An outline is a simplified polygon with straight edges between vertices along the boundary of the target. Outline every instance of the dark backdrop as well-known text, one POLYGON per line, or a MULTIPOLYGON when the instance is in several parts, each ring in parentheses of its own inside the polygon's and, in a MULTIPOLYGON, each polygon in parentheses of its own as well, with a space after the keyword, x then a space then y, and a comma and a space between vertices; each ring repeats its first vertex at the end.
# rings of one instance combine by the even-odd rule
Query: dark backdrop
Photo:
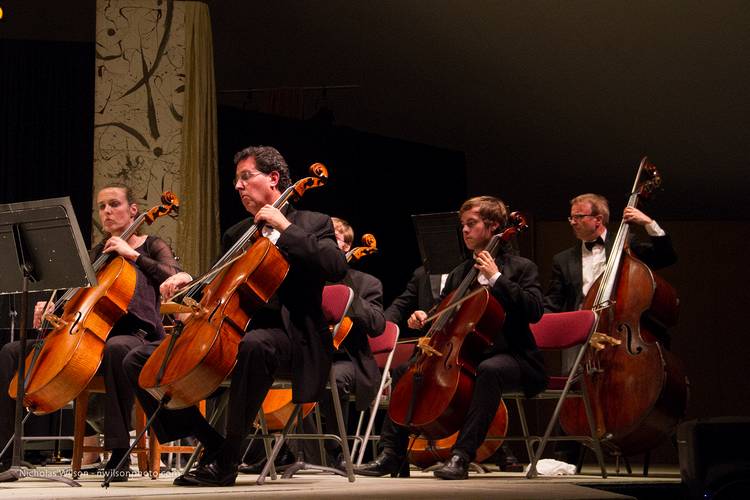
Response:
MULTIPOLYGON (((548 278, 551 255, 575 242, 564 220, 570 197, 584 191, 600 192, 610 198, 615 215, 624 207, 638 160, 647 153, 662 171, 666 190, 647 208, 673 236, 681 261, 665 272, 682 297, 682 320, 675 330, 674 351, 685 363, 693 385, 688 417, 750 413, 750 385, 744 371, 750 351, 745 341, 744 308, 748 300, 745 250, 750 233, 746 173, 750 158, 748 85, 750 81, 750 8, 745 1, 618 2, 541 0, 529 2, 414 0, 362 2, 344 0, 255 2, 209 1, 212 15, 219 100, 223 105, 221 116, 222 189, 228 190, 228 160, 234 150, 258 139, 280 146, 299 176, 310 162, 321 161, 331 168, 331 184, 302 203, 349 218, 357 230, 375 232, 383 252, 367 268, 384 279, 389 297, 398 292, 418 257, 408 218, 411 213, 455 209, 458 199, 477 194, 496 194, 532 215, 533 229, 520 240, 522 250, 537 261, 544 282, 548 278), (441 157, 439 175, 432 166, 441 157)), ((78 214, 90 211, 91 132, 93 54, 86 61, 73 54, 93 53, 95 1, 62 3, 4 0, 6 19, 0 22, 1 80, 0 111, 2 202, 71 194, 78 214), (39 109, 32 101, 20 112, 16 97, 35 84, 48 86, 39 93, 65 91, 66 101, 39 109), (46 140, 25 137, 31 123, 46 140), (43 48, 18 59, 15 55, 35 45, 43 48), (24 73, 24 66, 45 72, 46 77, 24 73), (7 38, 58 42, 10 42, 7 38), (76 132, 76 140, 53 142, 76 132)), ((222 226, 232 223, 241 212, 222 206, 222 226)), ((222 202, 232 204, 232 195, 222 192, 222 202)), ((668 448, 661 457, 677 460, 668 448)))

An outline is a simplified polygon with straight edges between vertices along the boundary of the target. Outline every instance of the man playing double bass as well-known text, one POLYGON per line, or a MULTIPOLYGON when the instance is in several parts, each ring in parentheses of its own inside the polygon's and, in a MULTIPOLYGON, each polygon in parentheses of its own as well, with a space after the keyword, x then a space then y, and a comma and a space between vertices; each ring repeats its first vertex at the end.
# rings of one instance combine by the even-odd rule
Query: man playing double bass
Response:
MULTIPOLYGON (((595 280, 606 267, 607 254, 613 243, 615 237, 609 237, 607 229, 610 213, 607 199, 598 194, 586 193, 573 198, 570 202, 570 215, 568 219, 575 236, 582 242, 553 256, 553 274, 544 300, 545 312, 561 312, 579 309, 584 297, 595 280)), ((623 222, 643 226, 649 236, 649 241, 632 242, 631 248, 636 257, 653 269, 659 269, 674 264, 677 258, 669 236, 655 221, 635 207, 627 207, 623 214, 623 222)))
MULTIPOLYGON (((536 265, 527 259, 514 255, 502 248, 494 259, 485 249, 494 234, 504 229, 508 219, 507 207, 501 200, 488 196, 480 196, 465 201, 459 212, 463 238, 467 248, 473 252, 473 256, 458 266, 449 274, 442 295, 446 295, 458 287, 464 277, 474 268, 478 270, 478 283, 488 287, 489 291, 505 310, 506 316, 501 333, 508 344, 501 349, 499 343, 482 353, 482 361, 478 364, 476 378, 468 412, 448 462, 435 472, 436 477, 444 479, 464 479, 468 477, 468 465, 485 438, 492 420, 499 406, 503 392, 522 390, 528 395, 534 395, 544 389, 547 381, 542 362, 528 324, 538 321, 542 314, 542 295, 536 265)), ((372 461, 356 470, 359 474, 377 476, 398 474, 404 464, 409 440, 408 430, 395 424, 390 418, 386 417, 381 434, 381 453, 372 461)), ((418 329, 424 327, 427 314, 419 310, 412 313, 407 322, 411 328, 418 329)), ((403 365, 394 371, 394 381, 402 376, 409 365, 403 365)))
MULTIPOLYGON (((289 171, 285 160, 277 150, 271 147, 258 146, 246 148, 235 155, 236 175, 233 183, 245 208, 252 216, 229 228, 223 236, 222 245, 225 251, 254 224, 264 223, 263 234, 277 245, 290 265, 287 277, 267 305, 255 312, 239 347, 236 365, 232 376, 225 438, 213 429, 195 407, 178 410, 165 410, 158 416, 154 427, 160 441, 166 442, 193 435, 203 443, 205 452, 197 468, 177 478, 174 484, 190 486, 229 486, 234 484, 242 452, 241 445, 276 375, 281 373, 292 375, 294 402, 318 401, 327 380, 332 355, 331 336, 321 308, 322 289, 326 281, 339 281, 344 277, 347 267, 344 256, 337 246, 330 217, 319 213, 289 209, 286 214, 271 206, 290 184, 289 171)), ((141 368, 158 344, 152 343, 132 352, 125 360, 125 369, 136 385, 141 368)), ((180 273, 161 284, 162 295, 168 298, 192 279, 187 273, 180 273)), ((152 413, 158 404, 146 391, 141 390, 136 393, 147 412, 152 413)))
MULTIPOLYGON (((606 267, 607 257, 615 238, 609 234, 607 229, 610 213, 607 199, 599 194, 587 193, 575 197, 570 202, 570 213, 568 220, 575 236, 581 242, 553 256, 552 276, 544 300, 545 312, 566 312, 580 309, 583 300, 594 282, 606 267)), ((663 268, 676 262, 677 258, 669 236, 653 219, 635 207, 627 207, 623 214, 623 221, 644 227, 649 237, 649 241, 632 242, 631 248, 636 257, 653 269, 663 268)), ((574 464, 580 452, 580 445, 573 441, 561 441, 556 444, 555 453, 557 459, 574 464)), ((574 347, 563 352, 562 361, 562 372, 570 371, 579 347, 574 347)))

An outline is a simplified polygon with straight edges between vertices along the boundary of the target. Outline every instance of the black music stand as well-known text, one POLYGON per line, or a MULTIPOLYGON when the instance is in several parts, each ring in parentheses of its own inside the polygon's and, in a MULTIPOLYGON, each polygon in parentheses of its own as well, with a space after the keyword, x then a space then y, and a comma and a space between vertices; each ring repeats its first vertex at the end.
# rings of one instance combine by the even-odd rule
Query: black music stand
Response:
POLYGON ((0 277, 0 294, 20 294, 21 300, 19 330, 20 350, 15 420, 14 449, 11 469, 0 474, 0 482, 14 481, 24 477, 34 477, 63 482, 71 486, 81 486, 76 482, 60 475, 37 474, 33 471, 21 467, 23 426, 22 421, 25 380, 26 336, 28 301, 28 292, 92 286, 96 284, 96 279, 69 197, 0 205, 0 268, 4 269, 0 277))
POLYGON ((412 220, 414 225, 423 266, 430 280, 432 291, 435 298, 440 296, 441 275, 448 273, 466 258, 467 254, 461 233, 459 212, 442 212, 444 213, 422 214, 412 215, 412 220))

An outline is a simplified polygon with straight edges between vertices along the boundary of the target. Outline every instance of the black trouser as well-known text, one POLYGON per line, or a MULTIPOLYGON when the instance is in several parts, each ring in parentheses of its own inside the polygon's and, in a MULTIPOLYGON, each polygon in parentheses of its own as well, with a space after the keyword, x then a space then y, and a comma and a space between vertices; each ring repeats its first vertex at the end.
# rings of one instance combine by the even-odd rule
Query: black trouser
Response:
MULTIPOLYGON (((143 337, 138 335, 122 334, 109 337, 105 344, 102 361, 98 373, 103 376, 106 390, 104 401, 104 445, 106 449, 128 448, 130 439, 129 432, 134 401, 133 387, 124 372, 122 365, 123 359, 130 350, 144 343, 143 337)), ((17 365, 20 354, 20 341, 15 341, 4 346, 0 352, 0 386, 6 389, 0 391, 0 439, 3 447, 14 431, 15 415, 15 401, 7 393, 7 388, 17 369, 17 365)), ((33 346, 34 341, 27 341, 27 354, 33 346)))
POLYGON ((128 334, 109 336, 106 342, 102 361, 98 373, 103 376, 106 390, 105 403, 104 430, 104 445, 105 449, 126 448, 130 447, 130 433, 132 412, 135 399, 134 390, 135 385, 128 379, 123 367, 123 361, 130 351, 143 345, 146 341, 143 336, 128 334))
MULTIPOLYGON (((276 375, 290 374, 292 345, 288 336, 282 328, 271 327, 254 329, 246 333, 239 344, 236 366, 232 375, 227 420, 227 433, 225 443, 225 458, 231 462, 239 462, 242 443, 276 375)), ((153 424, 160 442, 167 442, 190 436, 201 437, 196 431, 206 425, 205 419, 195 406, 178 410, 162 410, 153 424)), ((137 387, 137 381, 141 368, 159 343, 155 341, 131 352, 125 359, 125 371, 137 387)), ((145 390, 138 388, 136 394, 147 414, 152 415, 159 403, 145 390)))
MULTIPOLYGON (((458 454, 469 460, 473 460, 477 450, 484 440, 501 401, 503 391, 521 391, 521 373, 519 364, 511 355, 502 353, 490 356, 479 363, 471 401, 467 414, 452 452, 458 454)), ((382 426, 380 445, 382 449, 388 449, 400 457, 404 456, 407 450, 409 439, 408 429, 395 424, 387 415, 382 426)), ((393 382, 394 386, 409 367, 409 362, 392 371, 393 382)))

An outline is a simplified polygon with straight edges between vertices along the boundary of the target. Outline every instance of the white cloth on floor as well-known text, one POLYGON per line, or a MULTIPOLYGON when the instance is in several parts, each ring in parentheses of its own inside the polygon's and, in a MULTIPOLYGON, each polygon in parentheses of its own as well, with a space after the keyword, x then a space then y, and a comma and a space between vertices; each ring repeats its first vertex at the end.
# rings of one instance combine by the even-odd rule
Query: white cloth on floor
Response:
MULTIPOLYGON (((552 459, 542 459, 537 462, 536 467, 538 474, 544 476, 567 475, 575 475, 576 471, 576 466, 568 463, 552 459)), ((527 465, 524 472, 528 472, 530 465, 527 465)))

